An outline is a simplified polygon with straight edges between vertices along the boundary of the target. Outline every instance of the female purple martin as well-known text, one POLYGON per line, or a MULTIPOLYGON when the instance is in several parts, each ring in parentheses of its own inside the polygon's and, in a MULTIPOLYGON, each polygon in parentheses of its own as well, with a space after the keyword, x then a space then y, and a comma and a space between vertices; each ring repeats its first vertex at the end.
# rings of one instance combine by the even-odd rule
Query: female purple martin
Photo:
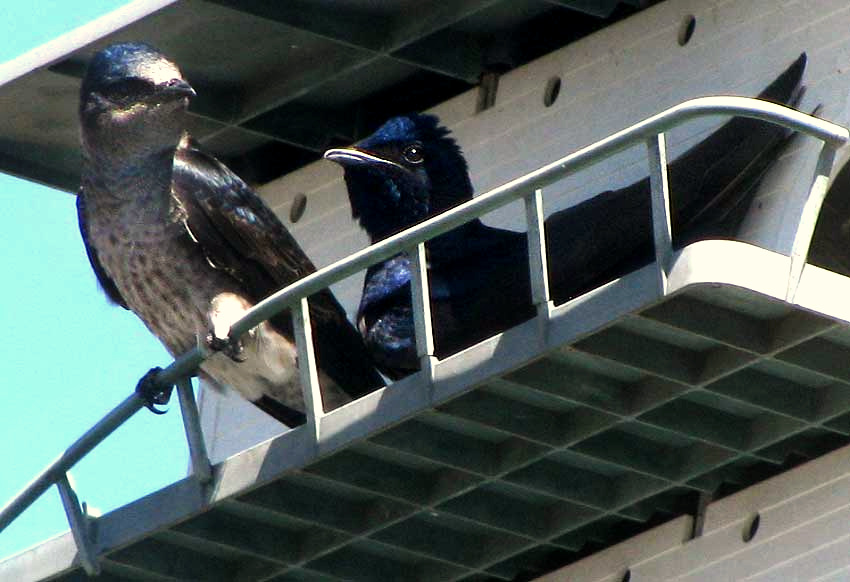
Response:
MULTIPOLYGON (((328 150, 324 157, 343 165, 352 212, 374 243, 474 197, 466 162, 457 143, 434 115, 413 114, 392 119, 353 147, 328 150)), ((426 243, 436 356, 443 358, 533 317, 526 234, 487 226, 475 219, 426 243)), ((781 127, 750 119, 733 119, 669 165, 674 245, 678 248, 702 238, 733 236, 746 210, 756 183, 791 134, 781 127)), ((555 303, 563 302, 651 262, 654 258, 649 178, 618 190, 610 191, 553 214, 545 222, 551 295, 555 303)), ((410 265, 406 255, 401 254, 368 268, 357 319, 366 343, 384 373, 396 379, 417 369, 410 289, 410 265)), ((802 55, 760 95, 762 99, 794 105, 800 100, 806 57, 802 55)))
MULTIPOLYGON (((93 56, 82 83, 79 110, 83 159, 81 188, 77 200, 79 225, 91 265, 105 293, 115 303, 133 311, 175 357, 195 346, 199 336, 231 357, 215 354, 202 364, 199 374, 214 386, 228 385, 272 416, 291 427, 303 420, 303 405, 290 312, 283 312, 232 343, 226 340, 231 324, 256 302, 316 270, 314 266, 277 217, 239 177, 193 142, 186 132, 188 102, 196 94, 173 62, 145 43, 126 43, 109 46, 93 56)), ((384 384, 360 338, 333 295, 326 290, 310 298, 310 310, 324 405, 329 410, 384 384)))

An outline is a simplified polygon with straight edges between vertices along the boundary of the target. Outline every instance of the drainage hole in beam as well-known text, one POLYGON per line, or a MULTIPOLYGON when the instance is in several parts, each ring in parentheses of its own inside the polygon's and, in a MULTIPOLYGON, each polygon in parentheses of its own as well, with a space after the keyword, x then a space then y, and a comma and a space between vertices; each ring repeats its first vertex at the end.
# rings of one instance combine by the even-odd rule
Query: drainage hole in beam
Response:
POLYGON ((696 18, 692 15, 686 15, 683 19, 678 32, 678 44, 681 46, 685 46, 690 40, 694 32, 696 23, 696 18))
POLYGON ((556 76, 549 79, 546 84, 543 98, 543 102, 546 107, 550 106, 557 100, 561 86, 561 78, 556 76))
POLYGON ((759 528, 760 522, 760 516, 757 512, 743 532, 742 539, 745 543, 749 543, 755 536, 759 528))

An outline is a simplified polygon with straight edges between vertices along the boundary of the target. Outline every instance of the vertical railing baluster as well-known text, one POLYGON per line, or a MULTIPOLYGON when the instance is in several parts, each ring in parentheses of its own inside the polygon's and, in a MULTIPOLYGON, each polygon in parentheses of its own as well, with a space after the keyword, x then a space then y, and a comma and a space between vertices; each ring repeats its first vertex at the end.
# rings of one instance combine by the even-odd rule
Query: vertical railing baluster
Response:
POLYGON ((547 320, 551 309, 548 274, 548 263, 545 233, 542 193, 542 189, 536 189, 524 198, 526 215, 530 279, 531 284, 532 300, 542 321, 547 320))
POLYGON ((434 364, 436 360, 434 353, 434 345, 427 266, 425 243, 418 243, 416 249, 407 252, 411 262, 412 279, 411 283, 412 301, 415 331, 417 354, 420 363, 420 367, 425 373, 427 377, 433 380, 434 364))
POLYGON ((670 207, 670 198, 667 163, 666 140, 663 132, 647 140, 647 147, 649 158, 653 234, 656 262, 658 266, 659 286, 661 293, 665 295, 667 288, 667 280, 672 258, 672 237, 670 207))
POLYGON ((177 382, 177 389, 185 433, 189 449, 192 474, 204 485, 212 479, 212 471, 200 423, 199 413, 190 378, 184 378, 177 382))
POLYGON ((56 483, 76 546, 80 563, 87 574, 93 576, 99 575, 101 568, 92 545, 88 518, 84 514, 77 496, 72 487, 67 473, 63 473, 57 478, 56 483))
POLYGON ((793 302, 797 289, 801 280, 818 217, 829 186, 829 180, 837 149, 828 143, 824 143, 818 158, 812 182, 807 199, 803 207, 790 254, 790 270, 788 283, 786 291, 786 301, 793 302))
POLYGON ((296 307, 292 309, 293 324, 295 333, 299 372, 304 399, 307 425, 312 427, 312 431, 317 443, 320 437, 320 419, 324 415, 324 411, 319 383, 312 332, 308 298, 303 296, 296 307))

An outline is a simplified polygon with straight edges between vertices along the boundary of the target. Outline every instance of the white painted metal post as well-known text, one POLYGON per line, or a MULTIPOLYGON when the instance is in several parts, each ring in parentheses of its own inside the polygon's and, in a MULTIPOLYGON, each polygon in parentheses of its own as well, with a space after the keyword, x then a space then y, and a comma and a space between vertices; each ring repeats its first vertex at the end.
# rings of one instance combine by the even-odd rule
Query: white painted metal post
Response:
POLYGON ((411 283, 412 301, 417 351, 421 368, 425 373, 427 377, 433 380, 433 365, 436 360, 434 353, 434 344, 432 322, 430 306, 430 300, 425 243, 418 243, 414 251, 408 251, 408 255, 411 261, 412 278, 411 283))
POLYGON ((67 473, 63 473, 56 481, 62 502, 78 552, 80 563, 87 574, 94 577, 99 574, 101 570, 91 540, 87 518, 83 513, 78 498, 71 485, 67 473))
POLYGON ((303 296, 296 307, 292 310, 293 324, 296 340, 298 366, 304 399, 307 425, 312 427, 312 431, 317 443, 320 436, 319 432, 320 420, 324 413, 323 403, 320 390, 310 318, 308 298, 303 296))
POLYGON ((548 317, 552 306, 549 291, 547 254, 542 195, 542 189, 538 188, 524 198, 526 214, 528 249, 532 300, 537 309, 538 317, 545 321, 548 317))
POLYGON ((184 378, 177 382, 177 389, 182 418, 190 454, 192 473, 201 483, 206 484, 212 479, 212 471, 201 428, 198 410, 190 378, 184 378))
POLYGON ((659 287, 662 294, 666 294, 668 273, 671 265, 672 253, 672 236, 670 212, 670 195, 669 188, 665 134, 661 132, 646 141, 649 158, 653 235, 656 259, 658 267, 659 287))
POLYGON ((824 143, 818 159, 809 193, 802 211, 792 246, 790 271, 786 296, 787 301, 792 302, 800 282, 820 210, 828 190, 830 176, 837 149, 828 143, 824 143))

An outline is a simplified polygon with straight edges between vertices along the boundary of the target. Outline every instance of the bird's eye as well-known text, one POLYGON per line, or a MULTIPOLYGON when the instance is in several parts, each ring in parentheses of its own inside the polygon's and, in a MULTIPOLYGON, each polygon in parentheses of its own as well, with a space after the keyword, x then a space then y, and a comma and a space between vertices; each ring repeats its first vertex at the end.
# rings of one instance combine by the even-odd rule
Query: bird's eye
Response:
POLYGON ((403 156, 406 162, 413 164, 419 164, 424 161, 423 150, 421 144, 411 144, 406 147, 403 151, 403 156))
POLYGON ((108 84, 102 92, 109 99, 115 101, 124 101, 137 99, 155 93, 155 88, 154 84, 147 80, 136 78, 127 78, 114 81, 108 84))

